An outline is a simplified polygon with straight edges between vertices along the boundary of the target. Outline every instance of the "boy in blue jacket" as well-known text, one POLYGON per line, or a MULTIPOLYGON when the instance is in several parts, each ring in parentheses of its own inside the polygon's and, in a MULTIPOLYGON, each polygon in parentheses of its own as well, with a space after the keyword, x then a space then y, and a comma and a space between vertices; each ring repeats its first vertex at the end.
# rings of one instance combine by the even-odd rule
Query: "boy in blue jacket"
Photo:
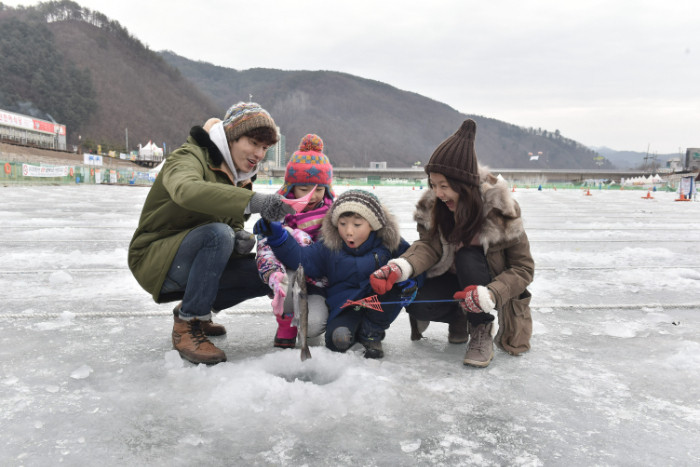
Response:
POLYGON ((349 190, 338 197, 324 218, 321 229, 321 240, 303 249, 279 222, 259 221, 255 227, 255 233, 268 237, 267 242, 277 256, 287 267, 297 269, 300 263, 309 277, 324 277, 328 278, 327 297, 329 316, 326 329, 326 346, 333 351, 345 352, 357 341, 365 347, 365 358, 383 358, 382 342, 385 332, 398 315, 403 305, 399 304, 401 296, 401 286, 396 286, 388 293, 382 296, 383 301, 394 303, 381 304, 381 311, 360 305, 344 306, 348 300, 357 301, 375 295, 369 283, 370 274, 405 251, 410 245, 401 237, 397 221, 373 193, 362 190, 349 190))

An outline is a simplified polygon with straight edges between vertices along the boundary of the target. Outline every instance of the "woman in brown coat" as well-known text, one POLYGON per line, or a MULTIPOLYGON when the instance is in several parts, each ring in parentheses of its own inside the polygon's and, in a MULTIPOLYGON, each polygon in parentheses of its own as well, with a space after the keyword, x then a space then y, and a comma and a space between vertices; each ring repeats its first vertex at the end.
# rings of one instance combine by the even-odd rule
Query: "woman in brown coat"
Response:
POLYGON ((478 164, 474 148, 476 125, 472 119, 465 121, 457 132, 438 146, 425 168, 431 189, 419 199, 414 216, 420 236, 404 254, 372 274, 371 281, 374 290, 380 295, 391 289, 395 283, 426 273, 426 281, 419 291, 415 302, 406 308, 410 316, 413 340, 418 340, 430 321, 449 322, 449 343, 469 342, 464 360, 465 365, 487 367, 493 357, 493 334, 498 346, 512 355, 518 355, 530 349, 532 322, 529 306, 530 296, 527 287, 533 280, 534 264, 517 202, 511 196, 505 181, 498 179, 478 164), (495 327, 493 311, 499 316, 495 327), (453 297, 457 302, 444 302, 453 297))

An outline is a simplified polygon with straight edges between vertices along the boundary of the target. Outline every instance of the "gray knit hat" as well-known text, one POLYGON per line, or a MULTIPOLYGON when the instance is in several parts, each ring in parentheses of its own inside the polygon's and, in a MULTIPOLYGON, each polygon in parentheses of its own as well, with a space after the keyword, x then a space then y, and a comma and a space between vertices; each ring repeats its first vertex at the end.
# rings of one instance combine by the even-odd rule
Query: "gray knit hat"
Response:
POLYGON ((464 121, 458 131, 441 143, 434 152, 425 168, 425 172, 429 174, 432 172, 440 173, 446 176, 466 183, 475 186, 479 185, 478 163, 474 147, 476 128, 476 124, 472 118, 464 121))
POLYGON ((333 226, 337 226, 339 217, 344 213, 353 212, 358 214, 368 221, 374 231, 379 230, 387 224, 387 219, 385 211, 378 198, 373 194, 367 191, 354 189, 345 192, 338 197, 332 205, 328 214, 333 226))
POLYGON ((239 138, 249 131, 261 127, 269 127, 277 134, 277 128, 275 122, 267 111, 262 108, 259 104, 251 102, 246 103, 240 102, 229 108, 224 117, 223 125, 226 136, 228 142, 231 143, 239 138))

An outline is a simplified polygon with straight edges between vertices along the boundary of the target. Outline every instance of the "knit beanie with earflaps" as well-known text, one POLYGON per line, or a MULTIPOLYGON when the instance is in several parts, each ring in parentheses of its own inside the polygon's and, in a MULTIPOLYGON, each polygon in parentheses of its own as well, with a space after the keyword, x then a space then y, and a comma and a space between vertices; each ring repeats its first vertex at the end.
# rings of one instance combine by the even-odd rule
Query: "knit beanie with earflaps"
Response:
POLYGON ((425 167, 425 171, 428 175, 432 172, 440 173, 450 178, 475 186, 479 186, 479 180, 478 165, 474 147, 476 128, 476 124, 472 118, 464 121, 456 133, 449 137, 438 146, 432 155, 428 163, 425 167))
POLYGON ((277 128, 275 122, 267 111, 262 108, 259 104, 251 102, 239 102, 229 108, 224 117, 223 126, 227 141, 232 143, 249 131, 261 127, 269 127, 277 134, 277 128))
POLYGON ((327 215, 330 219, 333 226, 337 227, 339 217, 344 213, 352 212, 358 214, 367 220, 373 230, 376 231, 387 225, 387 219, 385 211, 378 198, 372 193, 362 190, 353 189, 342 193, 333 204, 327 215))
POLYGON ((326 187, 326 196, 332 200, 336 197, 332 187, 333 173, 333 168, 328 158, 323 152, 324 146, 323 141, 318 135, 312 134, 308 134, 302 138, 298 149, 292 156, 287 164, 285 174, 284 184, 278 192, 283 196, 287 196, 295 185, 316 185, 326 187))

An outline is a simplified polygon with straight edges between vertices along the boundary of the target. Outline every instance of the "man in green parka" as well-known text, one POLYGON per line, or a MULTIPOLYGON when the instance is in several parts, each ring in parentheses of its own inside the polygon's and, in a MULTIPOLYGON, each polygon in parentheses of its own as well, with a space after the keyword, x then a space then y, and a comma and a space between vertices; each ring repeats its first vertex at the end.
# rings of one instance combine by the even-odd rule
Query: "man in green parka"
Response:
POLYGON ((206 336, 226 334, 225 327, 212 323, 212 313, 235 305, 247 299, 267 295, 268 287, 259 279, 253 253, 254 237, 242 228, 251 213, 259 213, 268 220, 278 220, 293 212, 280 195, 255 193, 251 187, 267 148, 279 141, 277 127, 268 112, 255 103, 240 102, 228 110, 223 121, 212 119, 203 127, 193 126, 186 142, 168 157, 147 196, 137 228, 130 243, 128 257, 129 268, 140 285, 159 303, 182 300, 174 309, 173 346, 182 357, 194 363, 215 364, 226 360, 226 354, 210 342, 206 336))

